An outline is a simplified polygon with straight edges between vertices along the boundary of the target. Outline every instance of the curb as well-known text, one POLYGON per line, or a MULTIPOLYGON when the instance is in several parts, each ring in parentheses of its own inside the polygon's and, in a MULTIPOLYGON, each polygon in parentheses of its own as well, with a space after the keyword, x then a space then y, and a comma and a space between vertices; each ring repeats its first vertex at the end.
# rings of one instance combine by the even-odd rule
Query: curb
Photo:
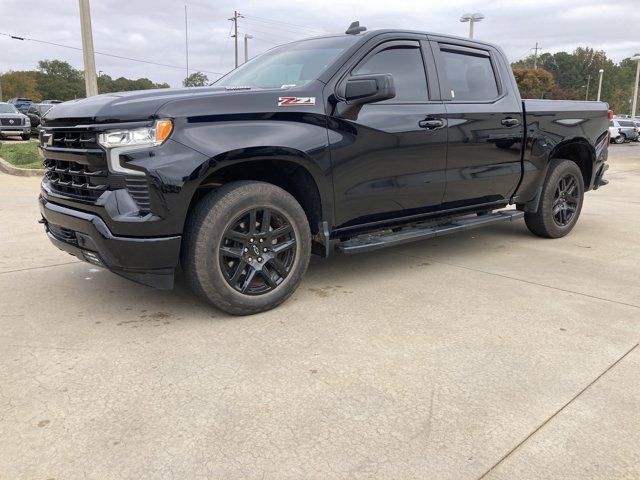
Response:
POLYGON ((16 167, 0 157, 0 171, 10 175, 29 177, 42 177, 45 173, 45 169, 28 169, 16 167))

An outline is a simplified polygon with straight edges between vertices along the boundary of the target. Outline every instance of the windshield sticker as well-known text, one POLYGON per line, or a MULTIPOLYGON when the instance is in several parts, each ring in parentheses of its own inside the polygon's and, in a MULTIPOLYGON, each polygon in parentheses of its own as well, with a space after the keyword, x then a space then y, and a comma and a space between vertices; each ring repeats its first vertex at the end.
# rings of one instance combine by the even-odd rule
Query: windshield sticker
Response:
POLYGON ((311 105, 311 106, 315 105, 315 97, 278 97, 278 106, 292 106, 307 105, 311 105))

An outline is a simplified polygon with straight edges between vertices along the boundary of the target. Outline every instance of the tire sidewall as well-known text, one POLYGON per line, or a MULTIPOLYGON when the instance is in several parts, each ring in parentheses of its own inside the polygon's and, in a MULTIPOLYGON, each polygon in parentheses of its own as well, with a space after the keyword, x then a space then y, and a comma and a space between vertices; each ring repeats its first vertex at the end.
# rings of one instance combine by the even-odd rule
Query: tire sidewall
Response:
POLYGON ((307 218, 296 200, 286 192, 272 185, 257 182, 240 186, 218 199, 206 216, 198 231, 195 245, 196 273, 200 286, 199 290, 210 301, 220 308, 231 313, 236 313, 234 306, 245 311, 241 313, 255 313, 272 308, 286 300, 293 292, 301 280, 308 266, 311 240, 307 218), (245 295, 234 289, 225 278, 220 265, 219 250, 224 234, 229 226, 242 214, 254 208, 270 208, 285 216, 291 225, 296 241, 294 263, 287 277, 272 291, 258 295, 245 295))

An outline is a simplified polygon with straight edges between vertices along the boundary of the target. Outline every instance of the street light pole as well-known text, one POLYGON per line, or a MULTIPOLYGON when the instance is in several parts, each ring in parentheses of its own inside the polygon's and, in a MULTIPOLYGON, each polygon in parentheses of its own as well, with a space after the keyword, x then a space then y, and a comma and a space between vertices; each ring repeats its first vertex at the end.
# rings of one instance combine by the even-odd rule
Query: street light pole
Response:
POLYGON ((254 38, 250 35, 246 34, 244 34, 244 62, 245 64, 248 60, 248 40, 254 38))
POLYGON ((597 101, 600 101, 601 99, 601 92, 603 77, 604 70, 600 68, 599 73, 599 81, 598 88, 597 101))
POLYGON ((85 81, 86 97, 98 95, 94 48, 93 43, 90 10, 89 0, 79 0, 80 17, 83 52, 84 74, 85 81))
POLYGON ((632 105, 632 118, 636 118, 636 111, 638 96, 638 86, 640 79, 640 52, 639 54, 634 55, 631 59, 637 62, 636 77, 635 79, 634 90, 632 105))
POLYGON ((471 14, 467 13, 460 18, 460 22, 464 23, 468 22, 470 23, 469 36, 470 40, 474 38, 474 23, 479 22, 485 18, 483 14, 479 13, 475 13, 471 14))

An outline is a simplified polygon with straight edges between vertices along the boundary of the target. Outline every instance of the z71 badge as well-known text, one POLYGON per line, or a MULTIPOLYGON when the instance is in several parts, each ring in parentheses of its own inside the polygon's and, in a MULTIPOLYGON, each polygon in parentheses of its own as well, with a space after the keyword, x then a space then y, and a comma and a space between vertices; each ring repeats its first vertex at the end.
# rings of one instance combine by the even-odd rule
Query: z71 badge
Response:
POLYGON ((300 106, 311 105, 311 106, 315 105, 315 97, 279 97, 278 102, 278 106, 300 106))

